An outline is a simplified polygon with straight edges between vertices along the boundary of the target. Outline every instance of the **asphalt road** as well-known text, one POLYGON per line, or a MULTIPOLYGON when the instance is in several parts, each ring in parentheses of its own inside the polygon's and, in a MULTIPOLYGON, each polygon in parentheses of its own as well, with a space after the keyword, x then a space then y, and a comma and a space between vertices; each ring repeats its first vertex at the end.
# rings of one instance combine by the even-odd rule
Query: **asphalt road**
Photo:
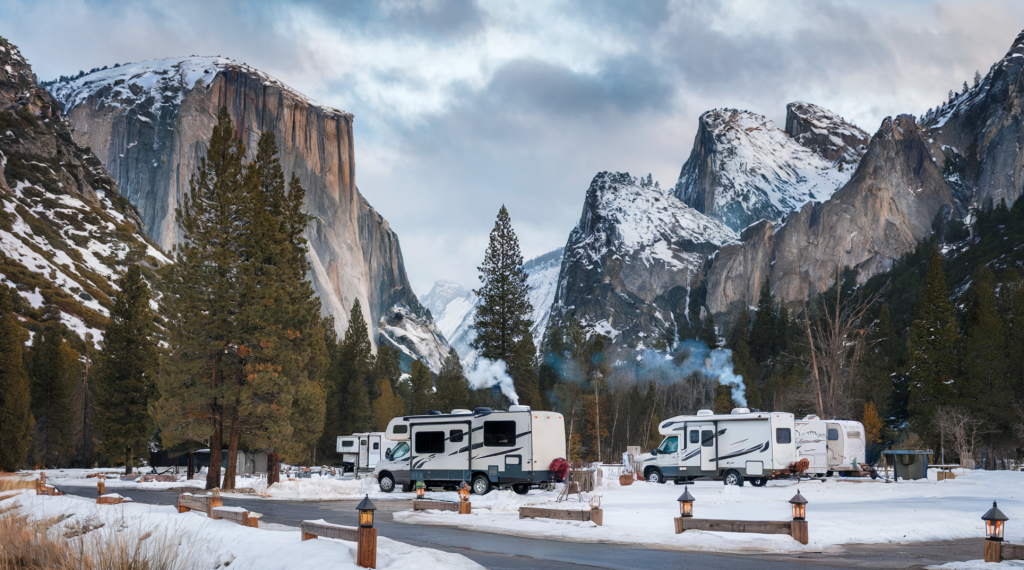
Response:
MULTIPOLYGON (((404 524, 393 522, 390 512, 411 508, 408 501, 375 501, 378 508, 375 524, 381 536, 415 545, 464 555, 491 570, 533 569, 544 570, 579 570, 594 569, 633 570, 641 567, 722 570, 755 566, 760 570, 803 568, 916 568, 953 561, 981 558, 982 539, 899 545, 850 545, 837 552, 793 555, 727 555, 647 549, 613 544, 591 544, 527 538, 441 527, 404 524)), ((323 519, 336 524, 357 525, 356 501, 274 501, 240 498, 224 498, 225 505, 238 506, 263 514, 262 522, 299 527, 302 520, 323 519)), ((130 490, 119 487, 115 492, 141 503, 175 505, 178 493, 165 491, 130 490)), ((91 498, 98 496, 95 488, 70 487, 65 489, 68 493, 91 498)))

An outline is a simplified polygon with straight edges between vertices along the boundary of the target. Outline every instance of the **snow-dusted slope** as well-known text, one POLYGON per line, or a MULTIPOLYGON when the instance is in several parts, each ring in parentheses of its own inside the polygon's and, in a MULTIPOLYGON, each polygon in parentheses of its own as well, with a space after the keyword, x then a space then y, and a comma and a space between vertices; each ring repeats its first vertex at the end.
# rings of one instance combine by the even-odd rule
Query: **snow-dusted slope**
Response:
MULTIPOLYGON (((421 301, 432 313, 439 329, 450 343, 464 359, 472 359, 473 351, 470 344, 476 336, 472 326, 479 299, 473 292, 457 284, 443 281, 438 281, 427 295, 424 295, 421 301)), ((531 330, 535 344, 539 349, 549 318, 561 265, 563 248, 558 249, 525 262, 523 266, 528 275, 529 299, 533 309, 531 317, 534 323, 531 330)))
POLYGON ((673 193, 682 201, 738 231, 761 219, 777 222, 807 202, 824 201, 849 180, 863 152, 859 145, 849 146, 840 135, 845 134, 866 144, 868 135, 826 110, 805 104, 794 104, 802 106, 803 115, 790 112, 794 126, 804 127, 799 131, 784 131, 762 115, 731 109, 719 109, 706 112, 700 117, 698 131, 690 157, 683 166, 673 193))
POLYGON ((674 341, 676 329, 688 318, 690 291, 699 281, 709 259, 722 245, 736 243, 739 236, 728 226, 689 207, 648 179, 636 179, 625 173, 602 172, 595 177, 588 190, 580 221, 570 235, 565 250, 551 320, 563 323, 567 319, 576 319, 592 330, 610 337, 617 346, 636 348, 674 341))

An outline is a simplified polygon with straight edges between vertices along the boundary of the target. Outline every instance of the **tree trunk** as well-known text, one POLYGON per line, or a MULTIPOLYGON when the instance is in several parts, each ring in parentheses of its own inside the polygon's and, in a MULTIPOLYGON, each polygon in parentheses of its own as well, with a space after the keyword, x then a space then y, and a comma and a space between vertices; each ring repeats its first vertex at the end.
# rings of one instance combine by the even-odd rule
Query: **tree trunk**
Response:
POLYGON ((213 433, 210 442, 210 461, 206 483, 206 490, 219 488, 221 483, 221 457, 222 435, 222 414, 216 403, 213 404, 213 433))
POLYGON ((236 477, 240 422, 237 402, 232 408, 230 418, 231 418, 227 464, 223 485, 223 489, 230 490, 235 488, 235 481, 236 477))
POLYGON ((596 430, 595 436, 597 455, 597 459, 600 464, 601 461, 601 448, 600 441, 601 437, 600 428, 599 392, 596 380, 594 383, 595 393, 595 422, 596 430))
POLYGON ((125 473, 128 477, 132 474, 132 468, 133 456, 132 451, 130 447, 126 447, 126 460, 125 473))

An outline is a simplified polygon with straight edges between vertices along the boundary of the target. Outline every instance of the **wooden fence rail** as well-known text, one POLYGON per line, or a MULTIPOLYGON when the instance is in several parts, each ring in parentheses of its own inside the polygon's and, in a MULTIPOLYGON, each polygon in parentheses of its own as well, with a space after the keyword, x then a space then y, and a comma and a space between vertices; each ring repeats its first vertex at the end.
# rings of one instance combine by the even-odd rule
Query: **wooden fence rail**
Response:
POLYGON ((212 515, 212 509, 223 505, 221 498, 210 495, 201 495, 181 494, 178 499, 177 508, 179 513, 187 512, 191 510, 195 510, 203 512, 210 516, 212 515))
POLYGON ((707 531, 770 534, 785 534, 789 535, 802 544, 808 544, 808 530, 807 521, 747 521, 704 519, 675 517, 675 533, 679 534, 687 530, 700 530, 707 531))
POLYGON ((579 510, 552 509, 533 507, 520 507, 519 512, 519 518, 544 518, 558 520, 591 521, 599 526, 603 526, 603 509, 579 510))
POLYGON ((244 526, 258 528, 258 522, 262 515, 258 513, 251 512, 239 507, 213 507, 211 510, 211 519, 219 519, 230 520, 244 526))

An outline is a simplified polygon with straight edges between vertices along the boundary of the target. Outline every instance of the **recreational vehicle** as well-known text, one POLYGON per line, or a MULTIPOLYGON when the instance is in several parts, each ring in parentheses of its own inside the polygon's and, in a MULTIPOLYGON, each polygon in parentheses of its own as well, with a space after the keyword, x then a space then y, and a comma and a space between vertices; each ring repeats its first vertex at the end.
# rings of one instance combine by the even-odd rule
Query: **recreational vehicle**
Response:
POLYGON ((560 413, 532 410, 526 406, 513 406, 506 412, 481 407, 474 410, 453 410, 451 414, 432 412, 425 415, 397 417, 391 420, 385 433, 387 439, 398 442, 394 449, 374 469, 382 492, 392 492, 397 485, 407 492, 413 482, 422 481, 429 487, 454 487, 463 482, 470 483, 472 492, 483 495, 493 487, 510 488, 519 494, 526 494, 532 486, 546 487, 554 482, 550 466, 553 460, 566 457, 564 421, 560 413))
POLYGON ((350 469, 355 472, 374 469, 376 465, 397 443, 386 438, 384 432, 367 432, 338 437, 336 451, 342 455, 343 464, 346 470, 350 469))
POLYGON ((788 475, 796 459, 794 415, 780 412, 752 412, 745 408, 736 408, 729 414, 715 414, 710 410, 699 410, 695 416, 676 416, 660 423, 659 432, 665 437, 661 444, 643 463, 643 474, 647 481, 662 483, 670 479, 680 482, 705 477, 723 480, 725 484, 742 486, 745 480, 758 487, 764 486, 769 479, 788 475))
POLYGON ((796 440, 798 459, 808 459, 810 466, 804 473, 819 476, 830 476, 834 473, 845 473, 850 472, 861 473, 859 462, 866 462, 866 443, 864 427, 861 422, 846 420, 821 420, 818 416, 810 415, 796 422, 796 440))

